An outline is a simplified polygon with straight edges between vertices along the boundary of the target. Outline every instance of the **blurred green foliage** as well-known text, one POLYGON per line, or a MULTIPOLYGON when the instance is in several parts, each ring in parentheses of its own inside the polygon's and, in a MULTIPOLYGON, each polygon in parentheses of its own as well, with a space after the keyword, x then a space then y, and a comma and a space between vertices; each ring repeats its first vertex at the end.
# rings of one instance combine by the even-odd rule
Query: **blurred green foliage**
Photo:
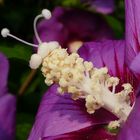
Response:
POLYGON ((32 53, 32 49, 30 47, 26 48, 26 46, 20 45, 16 45, 11 47, 11 46, 2 45, 1 43, 0 51, 4 53, 9 59, 12 58, 19 59, 27 61, 29 60, 32 53))
POLYGON ((17 116, 17 140, 26 140, 27 139, 27 135, 30 130, 32 126, 33 120, 34 120, 33 116, 26 113, 27 114, 23 113, 18 113, 17 116), (24 121, 25 120, 27 121, 24 121))
MULTIPOLYGON (((10 64, 9 81, 8 79, 9 90, 18 97, 17 109, 17 129, 16 140, 23 140, 27 139, 27 137, 31 129, 40 100, 43 94, 47 90, 47 86, 44 83, 44 79, 40 71, 37 71, 35 75, 30 84, 23 95, 19 98, 18 95, 19 89, 31 72, 30 68, 28 67, 28 63, 30 56, 32 52, 32 48, 28 46, 23 45, 14 40, 10 39, 4 39, 0 38, 0 51, 2 52, 9 58, 10 64)), ((1 21, 0 24, 0 28, 7 27, 15 34, 20 37, 27 41, 32 42, 33 38, 33 32, 32 25, 34 17, 44 8, 49 8, 47 9, 53 10, 57 6, 70 7, 86 9, 88 8, 80 3, 80 0, 48 0, 44 1, 40 0, 24 0, 20 1, 16 0, 0 0, 0 17, 1 21)), ((110 26, 114 31, 117 38, 123 38, 124 34, 124 4, 123 0, 116 0, 116 9, 113 14, 107 15, 103 15, 104 19, 108 22, 110 26)))

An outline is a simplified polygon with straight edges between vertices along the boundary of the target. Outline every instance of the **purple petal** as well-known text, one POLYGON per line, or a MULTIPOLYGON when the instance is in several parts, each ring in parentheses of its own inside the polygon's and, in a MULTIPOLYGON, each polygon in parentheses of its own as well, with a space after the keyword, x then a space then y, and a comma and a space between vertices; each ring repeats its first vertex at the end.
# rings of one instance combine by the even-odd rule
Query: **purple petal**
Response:
POLYGON ((94 62, 92 63, 96 66, 95 67, 99 68, 104 66, 103 59, 102 61, 102 56, 100 52, 101 52, 102 46, 101 48, 101 43, 99 42, 93 42, 89 43, 85 43, 78 51, 78 52, 83 59, 84 57, 84 60, 94 62))
POLYGON ((80 0, 83 2, 87 2, 90 6, 90 7, 94 9, 98 12, 105 14, 108 14, 113 12, 115 8, 115 0, 80 0))
POLYGON ((0 54, 0 96, 2 96, 6 91, 7 86, 6 88, 7 85, 7 81, 9 66, 8 61, 6 57, 1 53, 0 54))
POLYGON ((124 72, 125 65, 124 64, 124 49, 125 45, 124 41, 114 41, 110 40, 108 41, 98 42, 94 42, 86 43, 79 49, 79 53, 81 57, 88 61, 94 62, 92 63, 98 68, 106 66, 108 68, 111 75, 118 76, 118 77, 123 76, 124 72))
POLYGON ((139 67, 140 61, 140 52, 133 60, 131 63, 130 68, 134 73, 139 80, 140 80, 140 65, 139 67))
POLYGON ((76 131, 92 126, 99 124, 104 124, 110 121, 111 120, 115 119, 115 117, 111 115, 110 114, 110 113, 102 109, 97 111, 94 115, 89 115, 86 110, 84 101, 83 100, 79 100, 75 101, 70 98, 71 97, 67 95, 63 96, 60 96, 57 92, 57 86, 55 85, 51 87, 44 96, 41 102, 40 107, 38 113, 36 117, 35 123, 33 127, 32 131, 30 135, 29 140, 39 139, 39 138, 55 136, 60 135, 71 132, 76 131), (101 116, 104 115, 104 117, 101 116))
POLYGON ((139 63, 140 61, 140 57, 139 59, 140 55, 139 53, 140 51, 140 33, 139 35, 140 31, 140 14, 139 16, 140 10, 139 5, 140 1, 138 0, 125 0, 126 12, 126 62, 128 66, 138 79, 140 79, 140 71, 139 73, 140 67, 139 63))
POLYGON ((126 60, 128 65, 129 65, 140 51, 140 13, 139 15, 140 11, 140 10, 139 6, 140 2, 139 0, 125 0, 126 18, 126 60))
MULTIPOLYGON (((66 133, 61 135, 53 136, 45 137, 40 140, 84 140, 88 138, 89 140, 93 132, 94 133, 96 130, 96 126, 95 128, 93 127, 89 127, 89 128, 78 130, 80 131, 75 131, 70 133, 66 133)), ((102 125, 99 127, 104 127, 102 125)))
POLYGON ((99 128, 101 127, 97 128, 94 132, 94 134, 93 132, 90 138, 90 140, 116 140, 116 135, 109 132, 106 132, 108 131, 104 129, 106 128, 99 128))
POLYGON ((40 140, 99 140, 104 139, 111 140, 115 140, 116 136, 108 132, 104 129, 102 125, 98 125, 100 126, 90 127, 86 129, 84 129, 77 131, 73 132, 64 134, 62 135, 50 137, 45 137, 40 140))
POLYGON ((82 42, 94 40, 101 40, 108 39, 106 38, 112 39, 113 34, 111 29, 104 19, 102 17, 98 16, 97 15, 90 12, 85 11, 76 9, 64 8, 58 7, 54 9, 52 18, 49 20, 42 20, 38 25, 38 31, 42 41, 58 41, 62 46, 63 47, 68 47, 68 44, 72 42, 73 41, 82 41, 82 42), (79 24, 80 26, 80 31, 79 28, 79 24))
POLYGON ((136 98, 136 102, 132 111, 130 114, 130 115, 124 125, 120 131, 119 136, 118 134, 118 139, 116 140, 140 140, 140 95, 139 97, 140 93, 139 92, 137 99, 136 98))
POLYGON ((7 94, 0 97, 0 139, 3 140, 14 140, 15 138, 15 126, 16 110, 16 99, 13 95, 7 94))

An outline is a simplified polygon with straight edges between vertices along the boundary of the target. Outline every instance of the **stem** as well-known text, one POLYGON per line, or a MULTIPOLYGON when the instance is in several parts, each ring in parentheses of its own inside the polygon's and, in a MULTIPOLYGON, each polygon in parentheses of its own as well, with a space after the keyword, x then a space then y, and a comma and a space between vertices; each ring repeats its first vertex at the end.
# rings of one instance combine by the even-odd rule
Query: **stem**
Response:
POLYGON ((28 76, 26 80, 24 82, 19 89, 18 94, 20 96, 22 96, 28 87, 31 82, 37 71, 38 70, 31 70, 31 71, 28 76))

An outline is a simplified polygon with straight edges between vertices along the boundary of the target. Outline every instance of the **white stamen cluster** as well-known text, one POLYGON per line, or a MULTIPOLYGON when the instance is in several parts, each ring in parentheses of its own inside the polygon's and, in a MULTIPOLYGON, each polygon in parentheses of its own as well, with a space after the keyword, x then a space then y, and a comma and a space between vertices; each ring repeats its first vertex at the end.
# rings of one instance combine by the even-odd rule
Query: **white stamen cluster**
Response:
MULTIPOLYGON (((66 50, 67 49, 61 49, 63 48, 59 47, 55 49, 54 49, 48 53, 49 54, 45 57, 44 57, 42 65, 42 69, 41 69, 45 78, 45 82, 48 86, 54 83, 58 83, 59 85, 58 91, 62 94, 65 92, 67 92, 71 94, 73 99, 85 98, 86 103, 85 105, 87 109, 87 112, 91 114, 93 113, 98 109, 102 107, 106 109, 111 112, 119 118, 119 122, 125 121, 131 110, 129 95, 132 91, 132 86, 128 83, 121 85, 124 89, 118 93, 115 93, 115 89, 116 87, 119 83, 119 79, 116 77, 111 77, 108 73, 108 69, 105 67, 99 69, 95 68, 91 62, 84 61, 77 53, 68 54, 66 50)), ((115 121, 114 123, 111 122, 110 126, 116 127, 114 125, 120 126, 115 121)))

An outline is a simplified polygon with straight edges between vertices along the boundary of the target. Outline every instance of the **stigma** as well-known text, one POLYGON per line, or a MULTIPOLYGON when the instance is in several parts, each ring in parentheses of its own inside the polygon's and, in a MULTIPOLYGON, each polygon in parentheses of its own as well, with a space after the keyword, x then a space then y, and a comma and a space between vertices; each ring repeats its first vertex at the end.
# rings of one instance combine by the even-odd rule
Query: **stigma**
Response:
POLYGON ((128 83, 124 83, 122 86, 123 90, 119 91, 121 92, 116 92, 116 87, 119 83, 119 78, 110 76, 107 67, 99 68, 94 67, 94 66, 91 62, 85 61, 76 53, 74 53, 68 54, 66 49, 62 49, 60 45, 58 47, 49 52, 47 56, 45 57, 44 58, 42 62, 42 66, 41 70, 45 78, 45 83, 49 86, 56 82, 59 86, 57 91, 61 94, 67 93, 70 94, 72 99, 74 100, 81 99, 85 99, 85 106, 89 114, 94 114, 95 111, 101 108, 104 108, 115 115, 118 119, 118 121, 110 122, 109 127, 115 127, 121 126, 118 124, 120 124, 126 120, 132 109, 131 105, 130 104, 130 96, 129 96, 133 91, 132 85, 128 83))

